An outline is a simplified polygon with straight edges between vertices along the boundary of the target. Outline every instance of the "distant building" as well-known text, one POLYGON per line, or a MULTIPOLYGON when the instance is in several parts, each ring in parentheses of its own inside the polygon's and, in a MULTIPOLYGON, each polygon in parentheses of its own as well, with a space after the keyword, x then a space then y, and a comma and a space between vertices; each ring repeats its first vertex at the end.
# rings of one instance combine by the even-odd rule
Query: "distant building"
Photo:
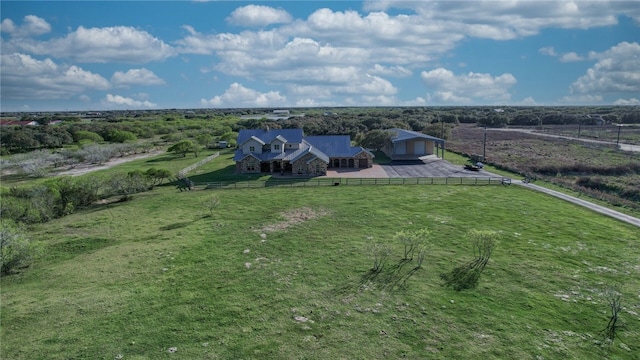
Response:
POLYGON ((8 120, 4 120, 0 121, 0 126, 37 126, 40 124, 36 121, 28 121, 8 120))
POLYGON ((382 151, 393 160, 417 160, 424 156, 435 155, 439 157, 444 157, 444 148, 445 140, 414 131, 395 128, 389 130, 392 134, 391 141, 387 146, 383 147, 382 151))

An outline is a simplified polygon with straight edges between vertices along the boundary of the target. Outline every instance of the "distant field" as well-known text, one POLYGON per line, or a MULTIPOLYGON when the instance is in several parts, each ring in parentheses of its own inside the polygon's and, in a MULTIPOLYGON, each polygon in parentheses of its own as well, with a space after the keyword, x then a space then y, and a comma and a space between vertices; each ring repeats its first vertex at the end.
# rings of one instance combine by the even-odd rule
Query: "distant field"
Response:
MULTIPOLYGON (((179 192, 170 186, 134 196, 133 201, 97 207, 27 229, 31 238, 46 244, 45 256, 23 273, 2 278, 1 353, 5 359, 253 359, 368 359, 409 358, 468 359, 472 358, 571 359, 635 359, 640 351, 640 281, 638 229, 564 202, 514 186, 426 186, 330 187, 179 192), (458 292, 442 287, 439 275, 473 258, 465 233, 472 229, 500 231, 501 238, 477 289, 458 292), (431 229, 427 242, 428 254, 422 268, 411 272, 415 262, 402 263, 402 245, 392 240, 397 231, 431 229), (614 344, 602 345, 600 331, 607 326, 609 309, 602 293, 611 286, 621 290, 624 308, 619 317, 624 326, 614 344), (378 276, 369 275, 373 262, 367 250, 372 242, 390 243, 393 249, 388 264, 378 276), (202 203, 214 196, 221 202, 211 216, 202 203)), ((214 161, 207 166, 223 175, 228 169, 214 161)), ((205 167, 193 176, 208 177, 205 167)))
MULTIPOLYGON (((486 154, 487 162, 499 168, 545 180, 568 189, 605 201, 612 205, 634 211, 640 211, 640 153, 626 152, 618 150, 615 145, 606 145, 572 140, 548 138, 525 133, 504 131, 487 131, 486 144, 484 144, 484 129, 473 125, 462 125, 452 130, 452 137, 447 143, 447 149, 466 154, 486 154)), ((560 134, 566 127, 549 128, 547 132, 560 134)))

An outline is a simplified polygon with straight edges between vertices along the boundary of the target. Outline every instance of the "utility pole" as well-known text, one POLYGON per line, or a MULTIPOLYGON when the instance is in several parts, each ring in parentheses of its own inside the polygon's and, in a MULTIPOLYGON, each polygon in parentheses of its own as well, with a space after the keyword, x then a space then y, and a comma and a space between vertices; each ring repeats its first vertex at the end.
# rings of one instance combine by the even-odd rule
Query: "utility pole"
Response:
POLYGON ((484 129, 483 144, 483 156, 482 161, 485 162, 486 162, 486 141, 487 133, 487 129, 486 125, 484 129))
POLYGON ((581 128, 582 120, 580 120, 579 125, 578 133, 577 137, 580 138, 581 128))

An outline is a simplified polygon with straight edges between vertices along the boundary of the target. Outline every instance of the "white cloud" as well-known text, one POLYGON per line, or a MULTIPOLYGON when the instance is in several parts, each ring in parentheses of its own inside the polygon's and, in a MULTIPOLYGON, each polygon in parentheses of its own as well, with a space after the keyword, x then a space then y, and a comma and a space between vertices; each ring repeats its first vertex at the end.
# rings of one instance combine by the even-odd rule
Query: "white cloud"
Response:
POLYGON ((405 67, 401 66, 385 66, 378 64, 374 64, 373 68, 370 71, 370 73, 375 74, 391 76, 398 77, 408 77, 412 75, 412 71, 405 67))
POLYGON ((51 39, 46 41, 38 41, 31 39, 17 39, 13 38, 2 44, 8 49, 19 52, 63 58, 73 59, 80 62, 89 62, 104 63, 109 62, 142 63, 153 61, 162 60, 176 54, 172 47, 145 31, 139 30, 132 27, 121 26, 97 28, 86 28, 81 26, 76 30, 69 33, 64 37, 51 39))
POLYGON ((640 105, 640 100, 636 98, 631 98, 629 99, 619 99, 613 102, 614 105, 629 106, 636 106, 640 105))
POLYGON ((369 11, 387 10, 391 8, 410 9, 414 11, 425 20, 446 22, 452 31, 460 31, 467 36, 504 40, 534 35, 544 28, 586 29, 617 24, 617 16, 622 14, 630 16, 636 19, 640 19, 640 11, 636 3, 632 1, 625 2, 619 1, 535 1, 523 0, 501 1, 484 0, 472 1, 406 1, 384 0, 366 2, 364 8, 369 11))
POLYGON ((8 33, 13 37, 21 38, 40 35, 51 32, 51 26, 43 19, 34 15, 28 15, 24 17, 22 25, 17 25, 10 19, 4 19, 0 25, 0 31, 8 33))
POLYGON ((591 53, 589 57, 598 60, 596 64, 587 70, 586 74, 577 79, 570 87, 571 94, 593 94, 626 92, 635 93, 640 92, 640 44, 636 43, 622 42, 601 53, 591 53))
POLYGON ((585 58, 579 55, 575 52, 570 52, 559 54, 561 53, 557 53, 554 47, 543 47, 538 50, 539 53, 546 56, 559 57, 560 62, 572 62, 581 61, 585 59, 585 58))
POLYGON ((139 69, 131 69, 126 72, 127 73, 119 71, 115 72, 110 81, 115 85, 125 86, 134 85, 142 85, 146 86, 157 85, 163 85, 165 84, 164 80, 163 80, 151 71, 145 68, 141 68, 139 69))
POLYGON ((288 23, 292 21, 291 15, 283 9, 276 9, 268 6, 256 5, 249 5, 235 9, 227 19, 228 22, 235 25, 258 27, 274 24, 288 23))
POLYGON ((602 103, 603 99, 602 95, 588 95, 574 95, 566 96, 560 99, 560 103, 570 105, 593 105, 602 103))
POLYGON ((527 97, 517 103, 517 105, 522 106, 534 106, 539 105, 535 100, 533 97, 527 97))
POLYGON ((511 96, 508 90, 511 86, 515 85, 517 81, 513 75, 506 73, 495 77, 489 74, 477 73, 469 72, 468 74, 456 75, 451 71, 443 68, 439 68, 429 71, 422 71, 421 76, 426 85, 435 91, 426 96, 431 101, 450 103, 500 102, 509 101, 511 96))
POLYGON ((544 47, 539 49, 538 52, 541 54, 549 56, 558 56, 558 55, 555 50, 554 47, 550 46, 552 47, 544 47))
POLYGON ((266 107, 280 105, 285 105, 287 100, 285 96, 281 95, 279 91, 271 91, 264 93, 245 87, 238 83, 234 83, 221 95, 215 96, 209 100, 201 99, 201 104, 204 106, 219 107, 266 107))
POLYGON ((574 52, 567 52, 569 53, 565 53, 560 56, 560 61, 563 62, 573 62, 580 61, 584 60, 584 57, 581 56, 574 52))
POLYGON ((110 88, 110 82, 98 74, 87 71, 75 65, 59 65, 49 58, 42 60, 35 59, 29 55, 16 53, 1 56, 2 87, 1 88, 2 98, 19 99, 37 98, 42 99, 53 99, 68 98, 74 95, 81 94, 87 90, 93 89, 102 90, 110 88))
POLYGON ((424 106, 428 104, 428 100, 422 97, 417 97, 412 100, 402 102, 400 105, 405 106, 424 106))
POLYGON ((144 101, 139 101, 132 98, 126 97, 119 95, 107 94, 104 99, 105 103, 112 108, 124 109, 135 108, 153 108, 157 106, 156 104, 146 100, 144 101))
POLYGON ((389 106, 396 105, 398 102, 397 98, 390 96, 381 95, 375 96, 368 96, 366 95, 361 97, 361 101, 362 105, 371 106, 389 106))

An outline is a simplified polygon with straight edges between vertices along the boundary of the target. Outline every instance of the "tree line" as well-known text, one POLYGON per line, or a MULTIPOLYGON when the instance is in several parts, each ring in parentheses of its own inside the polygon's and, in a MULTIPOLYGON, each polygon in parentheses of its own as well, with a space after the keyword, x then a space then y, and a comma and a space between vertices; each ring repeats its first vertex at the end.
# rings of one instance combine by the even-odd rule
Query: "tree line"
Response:
MULTIPOLYGON (((526 126, 614 123, 630 124, 640 122, 640 111, 634 107, 509 107, 505 108, 483 107, 411 107, 377 108, 362 108, 310 109, 296 109, 302 116, 295 116, 282 120, 272 120, 261 118, 241 119, 242 114, 270 114, 273 109, 240 109, 204 110, 200 113, 186 114, 171 110, 133 113, 113 114, 97 119, 82 119, 64 116, 64 123, 57 125, 25 126, 4 126, 0 135, 0 154, 4 155, 45 148, 50 149, 76 144, 81 145, 92 142, 122 143, 143 139, 158 139, 169 142, 191 139, 195 140, 198 135, 209 135, 214 139, 233 142, 238 131, 244 128, 300 128, 308 135, 328 135, 347 134, 354 138, 373 130, 401 128, 447 139, 447 129, 459 123, 475 123, 481 126, 500 127, 509 125, 526 126)), ((53 116, 30 117, 41 124, 51 124, 53 116)))

